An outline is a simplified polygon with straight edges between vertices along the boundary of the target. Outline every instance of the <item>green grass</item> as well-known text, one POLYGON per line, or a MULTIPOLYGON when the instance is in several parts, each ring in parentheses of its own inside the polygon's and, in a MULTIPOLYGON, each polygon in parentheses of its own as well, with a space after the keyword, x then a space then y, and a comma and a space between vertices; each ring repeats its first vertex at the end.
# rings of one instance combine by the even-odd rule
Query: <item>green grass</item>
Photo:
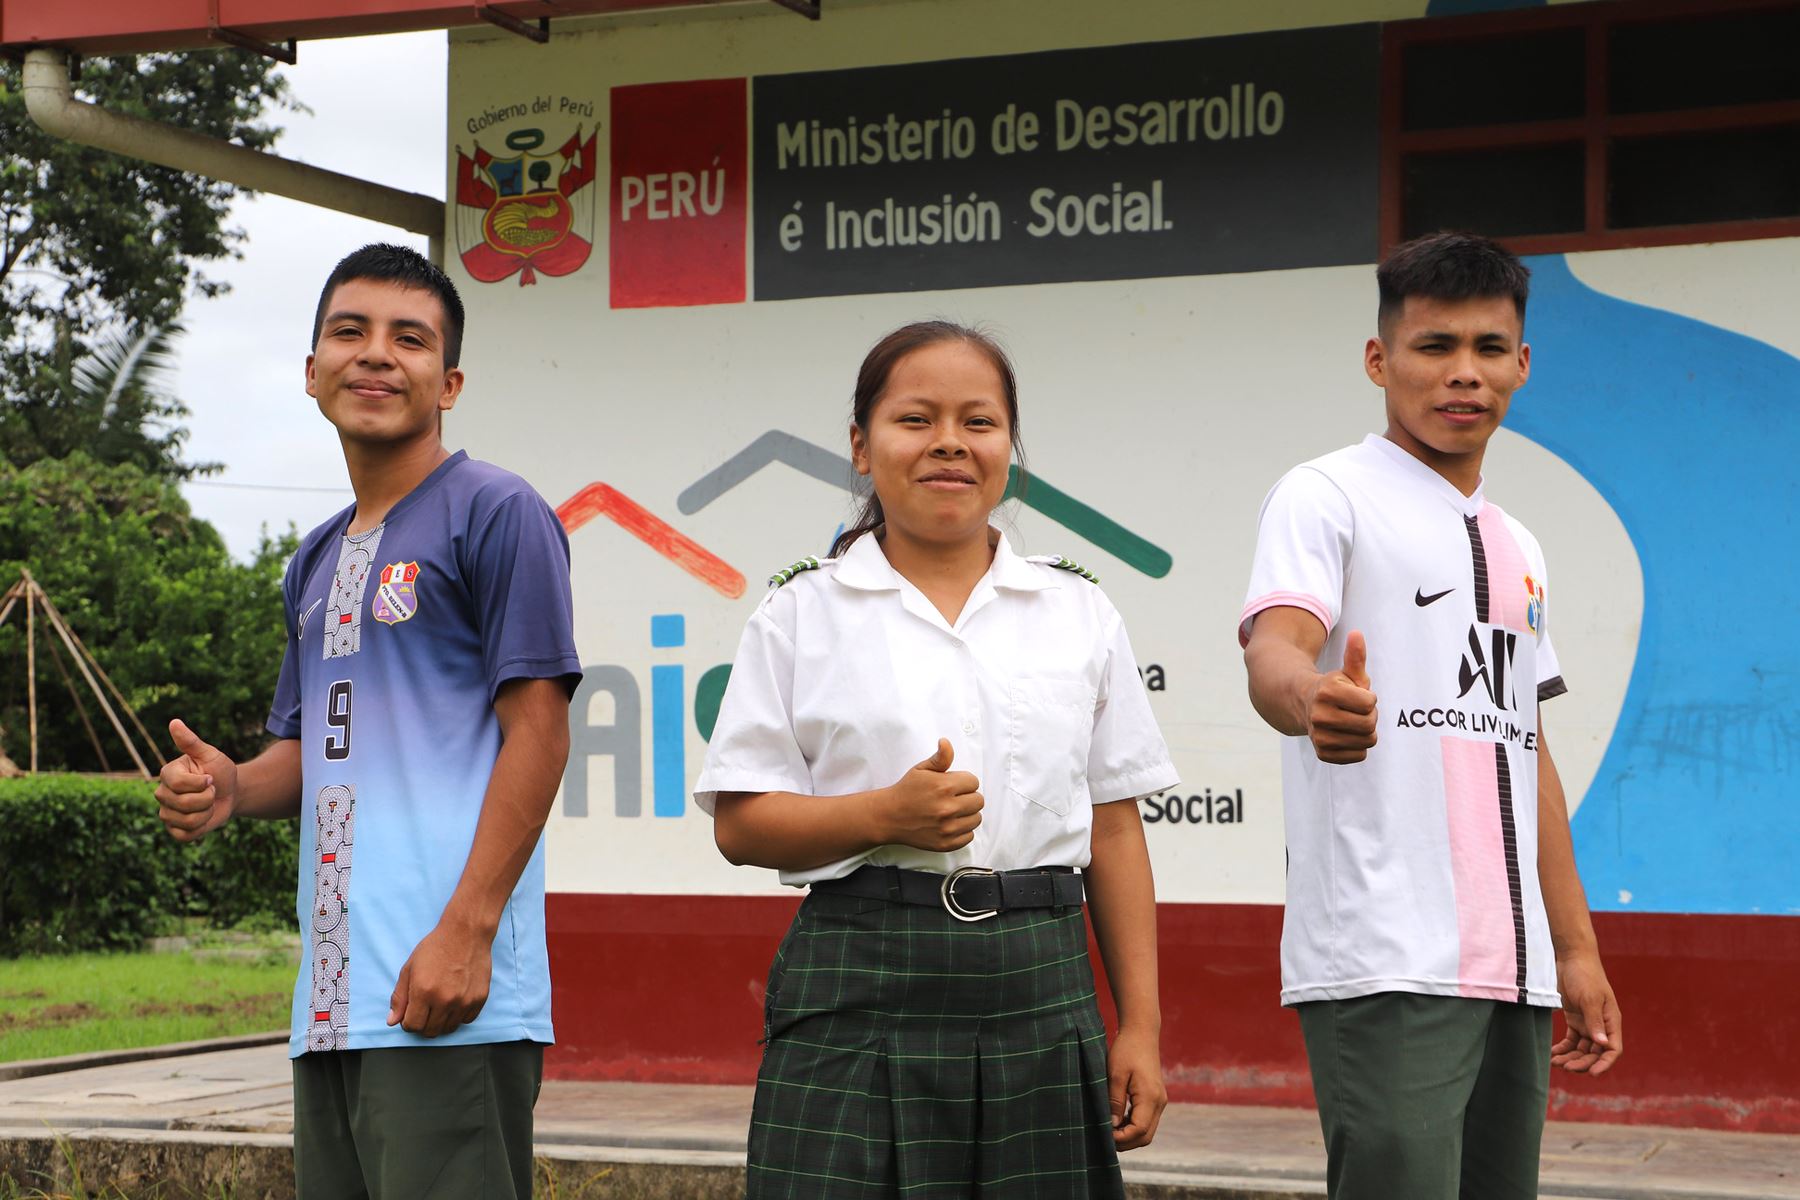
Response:
POLYGON ((132 1185, 129 1191, 117 1185, 107 1185, 94 1190, 84 1184, 77 1173, 69 1185, 51 1185, 48 1189, 18 1182, 9 1175, 0 1175, 0 1200, 236 1200, 236 1189, 227 1184, 221 1184, 202 1190, 159 1182, 145 1185, 132 1185))
POLYGON ((251 948, 261 953, 248 960, 203 957, 189 953, 90 954, 0 961, 0 1061, 14 1061, 286 1029, 295 975, 294 950, 266 938, 251 948))

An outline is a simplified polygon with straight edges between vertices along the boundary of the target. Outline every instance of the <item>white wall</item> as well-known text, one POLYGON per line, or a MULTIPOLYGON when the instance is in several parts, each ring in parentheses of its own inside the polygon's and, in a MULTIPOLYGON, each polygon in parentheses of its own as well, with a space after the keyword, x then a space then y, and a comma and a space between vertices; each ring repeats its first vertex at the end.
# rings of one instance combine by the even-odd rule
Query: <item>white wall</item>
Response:
MULTIPOLYGON (((750 591, 728 601, 602 518, 572 535, 578 638, 585 663, 625 665, 638 679, 644 700, 643 817, 614 817, 610 760, 590 763, 590 816, 553 818, 549 882, 552 891, 759 892, 776 891, 770 873, 729 867, 714 852, 706 817, 655 818, 651 813, 650 667, 683 663, 688 691, 687 772, 691 782, 705 749, 691 722, 692 687, 703 670, 727 661, 768 572, 823 547, 849 508, 843 492, 784 468, 772 468, 691 517, 677 511, 676 494, 762 433, 775 428, 841 450, 856 365, 877 336, 927 314, 987 324, 1018 362, 1025 443, 1035 472, 1172 553, 1173 571, 1152 580, 1031 511, 1018 514, 1011 531, 1024 552, 1062 552, 1094 568, 1127 620, 1140 661, 1163 666, 1168 688, 1151 696, 1189 794, 1243 790, 1243 823, 1149 827, 1160 896, 1167 901, 1279 903, 1284 856, 1275 739, 1249 709, 1235 634, 1261 496, 1286 467, 1381 428, 1381 398, 1360 371, 1360 351, 1374 321, 1373 266, 637 310, 609 309, 605 204, 600 205, 592 259, 574 275, 484 284, 459 275, 469 310, 468 389, 449 426, 451 442, 525 474, 554 505, 595 480, 613 485, 744 572, 750 591), (686 615, 687 647, 653 651, 648 618, 666 612, 686 615)), ((1086 3, 927 1, 833 7, 817 26, 772 7, 604 25, 539 47, 500 34, 452 39, 449 159, 473 148, 467 118, 522 93, 592 98, 603 115, 612 85, 973 56, 1422 15, 1424 3, 1134 4, 1097 8, 1086 3)), ((1581 797, 1611 734, 1636 647, 1641 588, 1636 557, 1619 521, 1575 470, 1536 445, 1503 431, 1489 455, 1489 494, 1541 535, 1559 599, 1557 645, 1581 702, 1556 709, 1551 734, 1571 797, 1581 797)), ((1577 265, 1594 286, 1657 293, 1667 275, 1651 256, 1594 256, 1577 265)), ((1730 288, 1682 290, 1679 302, 1726 316, 1735 299, 1730 288)), ((604 189, 609 132, 603 116, 598 151, 604 189)))

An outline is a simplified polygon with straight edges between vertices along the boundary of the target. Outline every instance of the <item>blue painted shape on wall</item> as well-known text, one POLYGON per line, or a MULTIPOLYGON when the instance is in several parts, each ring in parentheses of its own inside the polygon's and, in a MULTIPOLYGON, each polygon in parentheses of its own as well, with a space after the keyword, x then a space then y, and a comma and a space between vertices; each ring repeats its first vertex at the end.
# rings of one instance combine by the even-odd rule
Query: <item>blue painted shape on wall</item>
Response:
MULTIPOLYGON (((1564 459, 1596 488, 1621 519, 1637 551, 1644 575, 1643 625, 1632 676, 1614 735, 1573 823, 1578 861, 1594 908, 1669 912, 1800 913, 1800 686, 1800 572, 1795 565, 1800 533, 1800 360, 1754 339, 1686 317, 1612 298, 1579 282, 1560 255, 1528 259, 1534 273, 1526 336, 1533 348, 1534 378, 1515 398, 1506 425, 1564 459)), ((1568 698, 1546 706, 1549 743, 1555 746, 1556 705, 1580 703, 1580 678, 1568 698)))
POLYGON ((685 646, 685 618, 683 614, 660 614, 651 616, 651 645, 659 649, 685 646))
POLYGON ((656 665, 652 667, 653 755, 653 812, 656 817, 681 817, 685 811, 686 789, 684 709, 684 669, 678 665, 656 665))

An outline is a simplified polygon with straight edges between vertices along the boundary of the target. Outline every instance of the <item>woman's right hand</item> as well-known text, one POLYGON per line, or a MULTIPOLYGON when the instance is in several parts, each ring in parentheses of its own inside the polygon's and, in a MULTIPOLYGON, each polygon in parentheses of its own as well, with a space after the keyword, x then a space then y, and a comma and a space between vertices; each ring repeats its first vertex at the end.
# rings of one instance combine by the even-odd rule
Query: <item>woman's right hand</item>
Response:
POLYGON ((970 844, 980 823, 983 804, 977 777, 971 773, 950 770, 954 752, 949 740, 940 738, 934 754, 907 772, 896 784, 882 792, 876 806, 877 844, 901 844, 932 852, 949 852, 970 844))

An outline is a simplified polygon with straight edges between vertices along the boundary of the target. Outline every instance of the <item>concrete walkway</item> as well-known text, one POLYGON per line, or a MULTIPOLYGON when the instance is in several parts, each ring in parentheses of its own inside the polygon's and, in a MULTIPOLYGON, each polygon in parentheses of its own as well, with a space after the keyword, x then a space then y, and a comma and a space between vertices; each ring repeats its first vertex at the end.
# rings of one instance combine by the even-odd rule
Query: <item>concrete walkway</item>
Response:
MULTIPOLYGON (((291 1097, 285 1043, 92 1067, 0 1082, 0 1174, 37 1187, 67 1181, 66 1153, 74 1152, 90 1189, 120 1177, 176 1179, 197 1191, 229 1180, 236 1200, 290 1197, 291 1097)), ((541 1166, 559 1197, 711 1198, 741 1196, 743 1153, 751 1090, 736 1086, 547 1082, 536 1112, 541 1166)), ((1800 1136, 1725 1133, 1656 1127, 1552 1123, 1544 1139, 1543 1196, 1683 1200, 1800 1200, 1800 1136)), ((1155 1145, 1126 1156, 1126 1174, 1133 1200, 1323 1197, 1323 1149, 1314 1114, 1298 1110, 1174 1104, 1167 1112, 1155 1145)))

